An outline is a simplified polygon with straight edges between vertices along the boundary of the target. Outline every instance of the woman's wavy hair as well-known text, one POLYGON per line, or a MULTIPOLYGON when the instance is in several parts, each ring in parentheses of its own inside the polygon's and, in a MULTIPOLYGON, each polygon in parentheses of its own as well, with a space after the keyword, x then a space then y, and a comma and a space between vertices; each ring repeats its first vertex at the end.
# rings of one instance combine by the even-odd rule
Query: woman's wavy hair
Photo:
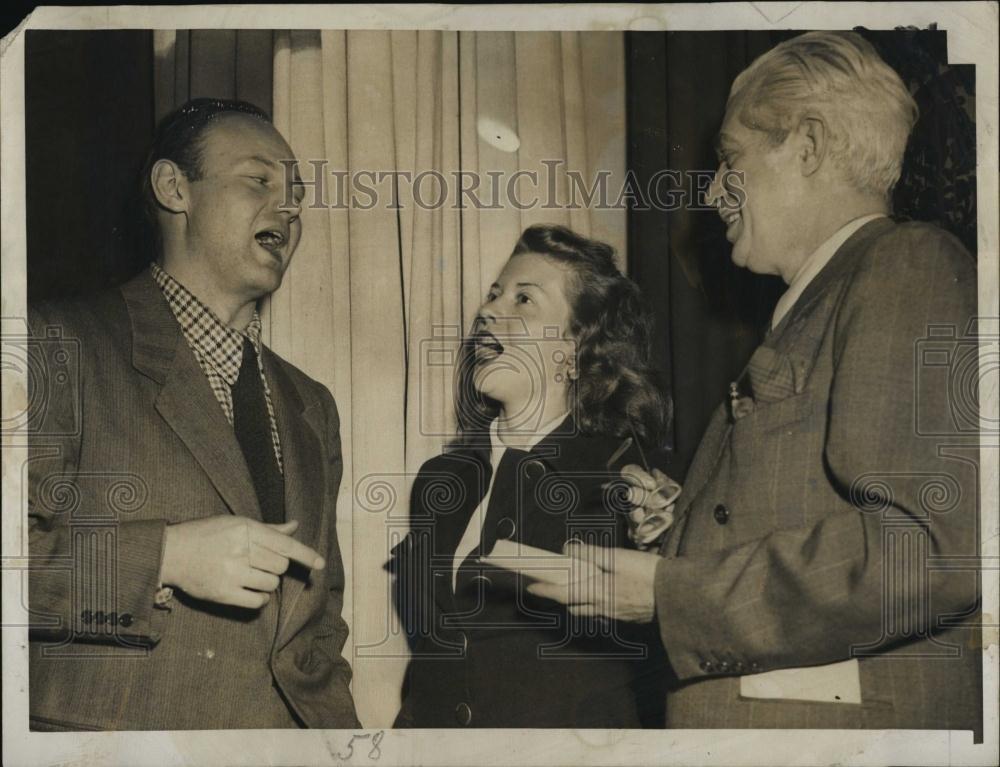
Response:
MULTIPOLYGON (((576 366, 578 375, 569 393, 580 432, 590 435, 635 436, 648 447, 661 447, 672 415, 669 401, 662 393, 657 372, 651 367, 652 320, 637 285, 619 271, 614 261, 615 250, 607 244, 581 236, 564 226, 535 224, 524 231, 510 255, 536 253, 570 269, 568 300, 571 308, 570 333, 576 344, 576 366)), ((498 414, 500 405, 474 390, 474 342, 466 338, 461 354, 456 387, 456 408, 459 431, 464 439, 483 433, 498 414)))

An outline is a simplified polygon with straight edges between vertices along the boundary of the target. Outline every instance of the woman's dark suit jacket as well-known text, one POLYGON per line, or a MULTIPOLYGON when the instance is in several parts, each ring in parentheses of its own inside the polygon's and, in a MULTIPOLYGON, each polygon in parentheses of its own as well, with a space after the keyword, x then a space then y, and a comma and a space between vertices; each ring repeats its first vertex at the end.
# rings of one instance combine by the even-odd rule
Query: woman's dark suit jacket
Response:
POLYGON ((409 665, 397 727, 634 727, 662 725, 662 650, 657 636, 647 628, 573 617, 555 603, 526 593, 528 577, 478 564, 480 553, 492 551, 495 539, 507 539, 558 553, 572 536, 608 547, 628 545, 625 515, 614 513, 621 465, 639 460, 633 448, 607 467, 622 439, 579 435, 571 416, 529 452, 509 449, 500 461, 483 528, 483 543, 462 562, 453 592, 453 559, 459 542, 490 483, 489 445, 463 447, 431 459, 423 466, 411 492, 411 532, 393 552, 399 611, 411 637, 413 657, 409 665))

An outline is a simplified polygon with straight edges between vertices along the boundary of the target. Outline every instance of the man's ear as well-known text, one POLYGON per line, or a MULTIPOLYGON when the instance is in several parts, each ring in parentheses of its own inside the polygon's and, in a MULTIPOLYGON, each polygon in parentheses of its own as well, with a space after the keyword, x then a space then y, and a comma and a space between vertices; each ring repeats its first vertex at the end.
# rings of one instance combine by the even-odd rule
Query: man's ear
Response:
POLYGON ((153 166, 150 172, 150 181, 152 190, 159 205, 171 212, 176 213, 186 212, 189 203, 187 181, 183 172, 177 164, 167 159, 160 159, 153 166))
POLYGON ((827 150, 827 128, 821 119, 807 116, 800 121, 797 131, 799 142, 798 156, 802 170, 803 176, 811 176, 821 167, 827 150))

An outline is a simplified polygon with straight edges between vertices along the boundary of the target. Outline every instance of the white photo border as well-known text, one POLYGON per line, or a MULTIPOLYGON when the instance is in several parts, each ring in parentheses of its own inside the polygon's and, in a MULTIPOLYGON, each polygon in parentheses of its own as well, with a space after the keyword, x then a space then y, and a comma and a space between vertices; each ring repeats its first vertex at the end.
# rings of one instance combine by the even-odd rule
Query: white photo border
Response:
MULTIPOLYGON (((879 730, 518 730, 386 730, 380 738, 378 760, 370 757, 372 729, 367 740, 356 740, 351 759, 345 759, 353 732, 266 730, 144 732, 30 733, 27 726, 28 644, 22 605, 23 539, 27 495, 21 493, 21 467, 27 457, 25 447, 3 445, 3 761, 10 765, 84 764, 89 765, 325 765, 341 763, 447 765, 492 764, 557 765, 779 765, 996 764, 998 751, 998 498, 1000 445, 982 438, 984 744, 973 744, 971 732, 879 730)), ((949 62, 976 64, 976 98, 979 291, 980 317, 998 318, 998 88, 997 3, 759 2, 755 3, 485 6, 407 5, 280 5, 141 7, 136 6, 39 8, 2 42, 0 68, 2 159, 2 315, 4 324, 26 317, 26 256, 24 92, 25 29, 185 29, 189 28, 531 30, 738 30, 928 27, 932 24, 948 33, 949 62)), ((2 396, 4 414, 24 411, 27 393, 25 376, 3 369, 2 396)), ((994 424, 998 419, 997 380, 981 389, 982 418, 994 424)), ((997 354, 996 343, 980 354, 997 354)))

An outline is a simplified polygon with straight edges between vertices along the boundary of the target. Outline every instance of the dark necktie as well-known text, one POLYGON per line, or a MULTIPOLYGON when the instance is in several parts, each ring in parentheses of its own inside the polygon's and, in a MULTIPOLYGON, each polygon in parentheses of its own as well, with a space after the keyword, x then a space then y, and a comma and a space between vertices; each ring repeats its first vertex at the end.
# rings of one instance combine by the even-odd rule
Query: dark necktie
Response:
POLYGON ((259 366, 255 350, 249 339, 244 339, 242 362, 238 378, 233 388, 233 410, 235 434, 247 463, 258 499, 264 521, 270 523, 280 523, 284 521, 284 481, 278 465, 271 433, 270 420, 259 366))

